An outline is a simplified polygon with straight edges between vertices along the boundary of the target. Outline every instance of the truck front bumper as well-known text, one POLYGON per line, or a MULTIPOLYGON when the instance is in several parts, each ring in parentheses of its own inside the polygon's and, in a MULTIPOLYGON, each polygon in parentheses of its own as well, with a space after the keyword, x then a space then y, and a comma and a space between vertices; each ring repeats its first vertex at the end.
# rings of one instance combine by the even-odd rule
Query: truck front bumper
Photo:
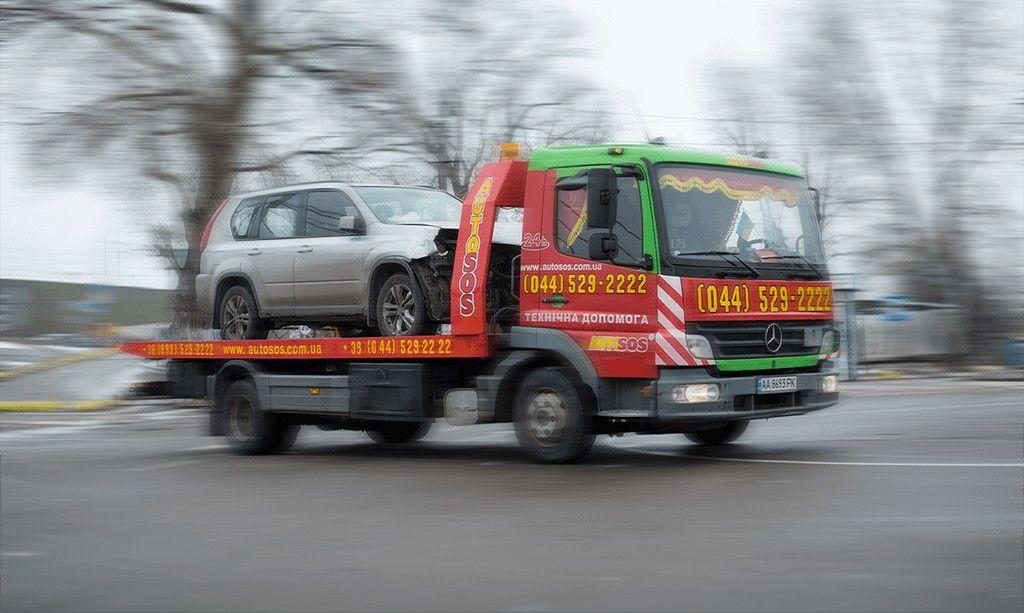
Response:
POLYGON ((736 377, 713 377, 701 369, 662 369, 656 385, 657 390, 655 407, 658 423, 746 420, 804 414, 834 405, 838 400, 838 392, 828 393, 822 391, 822 381, 827 376, 834 376, 838 373, 830 363, 824 362, 819 372, 794 374, 797 379, 796 390, 783 393, 757 393, 757 380, 763 376, 777 376, 777 373, 736 377), (717 401, 681 403, 673 400, 673 388, 688 384, 713 384, 718 386, 719 393, 717 401))

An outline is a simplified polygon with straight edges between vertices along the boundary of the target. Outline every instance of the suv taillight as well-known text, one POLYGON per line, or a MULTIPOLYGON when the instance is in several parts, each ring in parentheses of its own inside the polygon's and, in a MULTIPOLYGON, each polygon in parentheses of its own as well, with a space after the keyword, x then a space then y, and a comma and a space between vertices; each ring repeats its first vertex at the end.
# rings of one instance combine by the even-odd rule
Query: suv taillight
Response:
POLYGON ((211 233, 212 227, 214 223, 226 205, 230 198, 223 200, 210 218, 201 236, 200 245, 200 252, 204 251, 207 245, 211 233))

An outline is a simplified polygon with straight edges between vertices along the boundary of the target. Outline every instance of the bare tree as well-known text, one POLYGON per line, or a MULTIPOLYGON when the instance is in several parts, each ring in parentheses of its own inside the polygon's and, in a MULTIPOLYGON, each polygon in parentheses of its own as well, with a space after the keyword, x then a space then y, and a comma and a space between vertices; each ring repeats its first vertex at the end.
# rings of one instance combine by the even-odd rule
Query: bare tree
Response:
POLYGON ((828 155, 837 182, 831 191, 833 202, 854 208, 861 219, 878 211, 873 235, 859 241, 875 273, 886 272, 901 279, 903 290, 921 300, 951 303, 961 307, 970 340, 982 341, 1001 331, 992 323, 1000 320, 999 276, 985 271, 1013 269, 1020 279, 1020 258, 1006 258, 994 244, 1019 250, 1022 213, 1018 201, 1009 205, 996 199, 1001 174, 1020 172, 1024 107, 1020 103, 1024 62, 1020 19, 1004 18, 1012 2, 919 1, 896 4, 871 1, 858 3, 815 3, 800 5, 790 21, 796 34, 780 62, 743 83, 771 83, 772 93, 758 97, 758 110, 732 106, 740 118, 750 118, 769 131, 773 143, 792 145, 809 142, 805 150, 828 155))
POLYGON ((481 163, 494 157, 501 142, 516 141, 532 145, 591 143, 607 139, 611 131, 606 117, 593 111, 600 90, 583 76, 579 61, 585 53, 578 45, 578 30, 565 11, 547 4, 527 3, 511 4, 488 0, 432 1, 414 4, 418 27, 401 49, 401 91, 395 91, 392 111, 385 116, 391 129, 401 134, 409 158, 432 167, 434 186, 464 195, 481 163))
MULTIPOLYGON (((49 63, 75 82, 74 90, 48 99, 27 127, 49 144, 48 155, 59 145, 68 145, 75 156, 112 153, 116 160, 174 188, 180 201, 180 229, 161 228, 157 236, 166 240, 177 234, 185 240, 188 255, 179 271, 174 323, 182 328, 205 325, 196 309, 194 282, 199 263, 199 244, 203 227, 240 173, 271 171, 299 157, 345 153, 355 146, 316 137, 283 150, 281 140, 265 137, 281 126, 268 107, 287 111, 301 105, 295 81, 316 81, 352 109, 371 110, 379 99, 377 95, 394 77, 389 46, 380 38, 355 26, 359 21, 334 2, 308 2, 289 6, 286 20, 279 5, 261 0, 225 0, 221 2, 192 2, 184 0, 115 0, 99 1, 11 0, 2 7, 2 42, 8 50, 17 47, 30 65, 20 67, 28 79, 49 63)), ((170 243, 163 243, 162 252, 169 255, 170 243)))

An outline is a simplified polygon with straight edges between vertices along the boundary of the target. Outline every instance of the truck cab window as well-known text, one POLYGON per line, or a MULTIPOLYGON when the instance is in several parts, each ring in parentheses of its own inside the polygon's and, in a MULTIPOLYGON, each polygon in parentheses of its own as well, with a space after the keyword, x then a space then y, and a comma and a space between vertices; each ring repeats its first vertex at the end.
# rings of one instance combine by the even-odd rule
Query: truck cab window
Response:
MULTIPOLYGON (((616 222, 613 230, 618 239, 619 253, 612 263, 628 266, 636 266, 643 256, 643 224, 641 200, 638 180, 634 177, 618 177, 617 184, 619 189, 616 222)), ((558 249, 565 254, 589 259, 588 240, 594 230, 588 229, 586 221, 586 204, 587 192, 586 188, 573 191, 558 190, 557 195, 555 236, 558 249)))

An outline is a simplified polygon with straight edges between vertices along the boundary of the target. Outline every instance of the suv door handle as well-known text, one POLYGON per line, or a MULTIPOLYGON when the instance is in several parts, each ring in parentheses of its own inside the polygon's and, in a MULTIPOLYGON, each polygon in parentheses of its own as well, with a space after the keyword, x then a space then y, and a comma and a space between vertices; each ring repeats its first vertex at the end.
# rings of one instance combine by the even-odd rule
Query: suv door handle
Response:
POLYGON ((249 250, 248 249, 247 255, 252 256, 260 255, 262 252, 262 250, 258 248, 253 248, 249 250))
POLYGON ((309 245, 301 245, 297 250, 298 253, 307 253, 312 251, 314 249, 309 245))

